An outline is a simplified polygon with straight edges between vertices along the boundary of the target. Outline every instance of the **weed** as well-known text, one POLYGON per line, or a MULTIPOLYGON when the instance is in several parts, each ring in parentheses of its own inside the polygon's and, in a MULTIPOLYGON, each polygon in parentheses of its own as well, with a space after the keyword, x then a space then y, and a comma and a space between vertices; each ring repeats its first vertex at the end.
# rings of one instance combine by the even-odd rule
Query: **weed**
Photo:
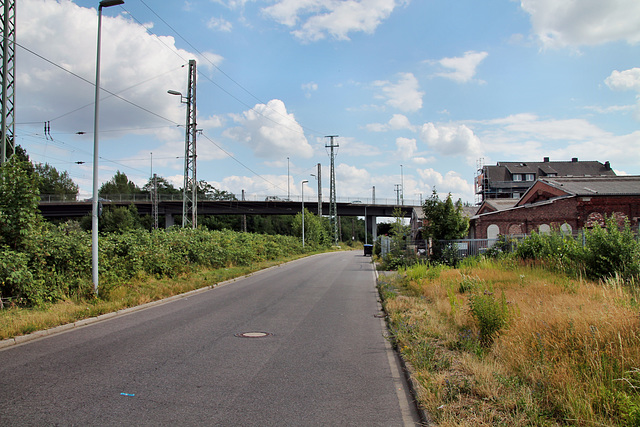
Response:
POLYGON ((502 328, 508 324, 509 316, 509 310, 504 292, 501 293, 500 299, 496 300, 494 294, 491 290, 486 289, 485 291, 472 295, 469 300, 470 308, 472 315, 478 323, 480 334, 479 336, 481 344, 485 347, 490 347, 502 328))

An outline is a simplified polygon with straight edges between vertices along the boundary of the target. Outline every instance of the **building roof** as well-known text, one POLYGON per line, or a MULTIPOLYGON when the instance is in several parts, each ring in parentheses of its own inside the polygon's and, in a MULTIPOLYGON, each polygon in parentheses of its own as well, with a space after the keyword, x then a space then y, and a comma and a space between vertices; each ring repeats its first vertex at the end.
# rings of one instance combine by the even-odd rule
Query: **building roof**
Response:
POLYGON ((614 195, 640 195, 640 176, 612 176, 608 177, 548 177, 540 178, 540 181, 574 196, 614 195))
POLYGON ((546 157, 543 162, 499 162, 494 166, 484 166, 487 176, 490 181, 510 181, 513 174, 535 174, 538 176, 546 176, 550 175, 563 176, 616 176, 615 172, 611 168, 609 162, 602 163, 598 161, 578 161, 577 157, 569 161, 548 161, 546 157))
POLYGON ((507 209, 512 207, 516 205, 519 199, 517 198, 499 198, 497 199, 485 199, 481 208, 476 211, 477 213, 481 209, 484 211, 497 211, 507 209))

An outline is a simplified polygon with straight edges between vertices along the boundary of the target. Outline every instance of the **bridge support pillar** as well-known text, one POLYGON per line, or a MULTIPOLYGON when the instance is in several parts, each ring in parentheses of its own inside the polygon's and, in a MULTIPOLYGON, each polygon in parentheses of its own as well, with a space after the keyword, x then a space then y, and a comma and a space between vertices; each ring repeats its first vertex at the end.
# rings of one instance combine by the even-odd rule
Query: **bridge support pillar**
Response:
POLYGON ((375 242, 377 238, 377 217, 372 215, 367 215, 365 218, 365 232, 372 235, 373 239, 373 242, 368 242, 371 244, 375 244, 375 242))
POLYGON ((168 229, 174 225, 175 225, 175 221, 173 215, 167 213, 165 216, 165 228, 168 229))

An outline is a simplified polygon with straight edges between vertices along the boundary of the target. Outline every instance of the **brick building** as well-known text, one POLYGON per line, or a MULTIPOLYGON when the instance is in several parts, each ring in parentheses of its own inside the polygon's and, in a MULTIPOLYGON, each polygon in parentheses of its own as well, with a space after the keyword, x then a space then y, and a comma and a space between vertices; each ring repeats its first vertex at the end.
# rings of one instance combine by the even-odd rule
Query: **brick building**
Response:
POLYGON ((575 233, 584 228, 591 228, 597 223, 603 225, 605 216, 615 216, 621 224, 626 218, 634 230, 638 230, 640 215, 640 176, 610 176, 606 177, 551 177, 539 178, 524 194, 520 199, 503 200, 501 205, 489 199, 482 203, 476 215, 471 218, 471 236, 480 239, 493 239, 500 235, 508 235, 515 236, 529 234, 533 231, 540 232, 547 232, 553 229, 560 229, 567 233, 575 233))

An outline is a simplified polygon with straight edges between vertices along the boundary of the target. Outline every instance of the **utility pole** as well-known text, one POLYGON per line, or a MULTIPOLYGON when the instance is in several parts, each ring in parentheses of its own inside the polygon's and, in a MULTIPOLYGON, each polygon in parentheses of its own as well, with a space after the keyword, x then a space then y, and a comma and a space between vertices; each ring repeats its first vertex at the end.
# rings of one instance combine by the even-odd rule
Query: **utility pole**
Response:
POLYGON ((322 217, 322 194, 321 173, 321 163, 317 163, 317 171, 318 191, 318 211, 317 213, 318 217, 322 217))
POLYGON ((15 29, 16 15, 16 11, 15 0, 0 0, 0 9, 2 25, 2 32, 3 36, 1 53, 2 57, 1 61, 2 65, 1 76, 1 108, 0 139, 0 166, 6 162, 13 154, 15 150, 14 128, 15 124, 15 120, 14 116, 15 110, 15 49, 16 33, 15 29))
POLYGON ((189 60, 189 67, 188 84, 186 100, 187 109, 186 118, 185 145, 184 182, 183 189, 183 204, 182 227, 184 228, 190 225, 193 229, 197 228, 197 189, 198 185, 196 175, 196 136, 197 132, 196 115, 196 60, 189 60))
POLYGON ((334 163, 335 155, 334 149, 339 147, 338 143, 334 143, 334 139, 338 137, 338 135, 325 136, 330 139, 330 144, 325 146, 326 148, 330 148, 330 160, 331 158, 330 167, 330 210, 329 214, 331 226, 334 232, 334 244, 338 246, 338 226, 337 203, 336 195, 335 162, 334 163))
POLYGON ((153 174, 152 198, 152 207, 153 225, 154 229, 159 229, 158 212, 158 193, 157 174, 153 174))
POLYGON ((375 186, 373 186, 372 191, 372 204, 375 205, 376 203, 375 186))
POLYGON ((400 194, 401 188, 400 190, 401 185, 399 184, 394 184, 395 188, 394 190, 397 194, 397 205, 400 205, 400 194))
POLYGON ((403 206, 404 204, 404 178, 403 169, 403 165, 400 165, 401 169, 401 200, 403 206))
MULTIPOLYGON (((247 220, 246 214, 243 214, 242 217, 242 231, 246 233, 247 231, 247 224, 246 220, 247 220)), ((242 193, 242 201, 245 201, 245 191, 243 188, 242 193)))

